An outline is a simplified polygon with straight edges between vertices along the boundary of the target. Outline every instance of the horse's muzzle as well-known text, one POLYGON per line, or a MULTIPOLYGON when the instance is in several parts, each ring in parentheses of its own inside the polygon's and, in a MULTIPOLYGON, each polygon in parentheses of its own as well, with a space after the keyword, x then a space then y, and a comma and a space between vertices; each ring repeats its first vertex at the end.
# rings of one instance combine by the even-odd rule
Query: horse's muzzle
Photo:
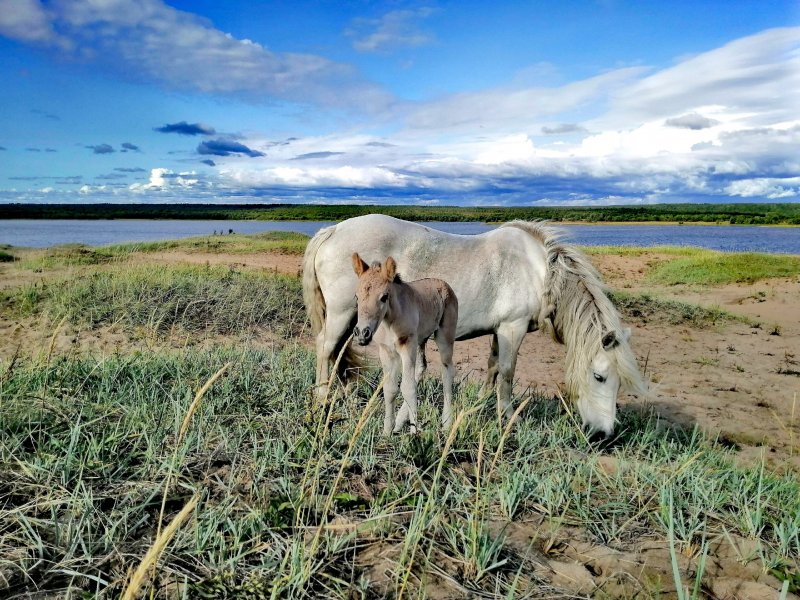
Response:
POLYGON ((354 335, 358 342, 360 346, 365 346, 369 344, 372 339, 373 332, 371 330, 368 326, 360 329, 356 326, 354 329, 354 335))

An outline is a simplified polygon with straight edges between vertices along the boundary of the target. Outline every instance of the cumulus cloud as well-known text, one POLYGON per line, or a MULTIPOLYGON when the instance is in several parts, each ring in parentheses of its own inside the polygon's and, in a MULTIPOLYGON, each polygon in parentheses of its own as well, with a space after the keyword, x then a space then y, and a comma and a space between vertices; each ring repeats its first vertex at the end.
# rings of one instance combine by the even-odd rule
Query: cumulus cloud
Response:
POLYGON ((327 151, 315 151, 317 152, 312 152, 301 154, 292 158, 291 160, 323 159, 344 154, 343 152, 327 151))
POLYGON ((350 28, 345 31, 345 35, 352 39, 353 48, 360 52, 375 52, 384 51, 401 47, 416 47, 431 44, 434 40, 434 36, 421 28, 421 22, 432 14, 433 9, 424 7, 414 10, 397 10, 391 11, 376 19, 361 18, 354 20, 350 28))
POLYGON ((125 142, 121 144, 122 152, 128 151, 139 152, 141 151, 139 147, 136 145, 132 143, 128 142, 125 142))
POLYGON ((193 171, 177 173, 167 168, 153 168, 150 172, 150 177, 148 183, 134 183, 129 186, 128 190, 135 193, 139 193, 149 191, 161 191, 172 190, 176 188, 187 190, 198 186, 202 187, 203 185, 198 175, 193 171))
POLYGON ((13 39, 54 49, 85 60, 92 60, 121 75, 147 79, 175 89, 206 93, 241 96, 254 100, 277 99, 327 106, 376 111, 384 110, 393 98, 380 86, 364 81, 352 66, 311 54, 274 52, 254 41, 237 38, 216 28, 206 19, 171 7, 161 0, 141 0, 134 3, 127 0, 78 0, 44 3, 40 0, 0 0, 0 33, 13 39))
POLYGON ((0 0, 0 34, 20 41, 32 43, 43 43, 55 46, 63 50, 70 49, 72 45, 69 40, 56 33, 53 27, 52 16, 38 0, 0 0))
POLYGON ((94 154, 109 154, 115 152, 114 148, 110 145, 106 143, 95 145, 90 145, 84 146, 89 149, 92 149, 94 154))
POLYGON ((193 136, 198 135, 213 135, 217 132, 212 126, 200 123, 189 123, 185 121, 182 121, 177 123, 167 124, 161 127, 154 128, 155 131, 163 133, 174 133, 193 136))
POLYGON ((558 135, 574 133, 585 133, 587 132, 586 128, 574 123, 565 123, 552 126, 542 126, 541 131, 544 135, 558 135))
POLYGON ((717 120, 706 117, 697 113, 690 113, 680 116, 666 119, 665 124, 671 127, 682 128, 694 130, 699 130, 709 128, 719 123, 717 120))
POLYGON ((251 157, 259 157, 264 156, 264 153, 250 148, 243 144, 232 140, 219 139, 207 140, 200 143, 197 148, 198 153, 204 155, 228 156, 237 155, 243 155, 251 157))

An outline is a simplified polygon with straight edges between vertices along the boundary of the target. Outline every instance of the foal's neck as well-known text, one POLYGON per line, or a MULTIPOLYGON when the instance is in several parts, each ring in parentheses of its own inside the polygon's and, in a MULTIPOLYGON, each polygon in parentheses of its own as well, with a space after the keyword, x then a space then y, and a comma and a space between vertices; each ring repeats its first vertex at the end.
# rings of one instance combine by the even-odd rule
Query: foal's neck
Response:
POLYGON ((391 288, 389 299, 389 304, 383 320, 385 321, 387 326, 392 327, 395 322, 398 318, 403 307, 408 307, 410 303, 405 301, 413 292, 408 284, 402 281, 395 281, 390 284, 391 288))

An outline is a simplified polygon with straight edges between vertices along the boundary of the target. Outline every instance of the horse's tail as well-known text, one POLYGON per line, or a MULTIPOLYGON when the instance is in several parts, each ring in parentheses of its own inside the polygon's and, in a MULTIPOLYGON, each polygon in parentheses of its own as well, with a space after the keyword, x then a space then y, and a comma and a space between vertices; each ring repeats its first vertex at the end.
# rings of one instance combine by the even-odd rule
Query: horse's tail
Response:
MULTIPOLYGON (((320 286, 315 267, 315 261, 316 255, 321 245, 331 237, 335 231, 336 225, 319 230, 308 243, 303 257, 303 275, 302 282, 304 303, 311 325, 312 334, 315 339, 325 326, 325 321, 327 312, 325 299, 320 286)), ((331 358, 335 361, 341 352, 342 355, 338 366, 338 374, 341 380, 346 382, 354 378, 357 373, 358 369, 365 366, 363 359, 348 345, 342 354, 342 349, 348 339, 347 335, 341 339, 336 341, 335 351, 331 358)))
POLYGON ((315 263, 316 254, 320 247, 335 231, 335 225, 319 230, 308 243, 305 250, 302 267, 303 274, 302 281, 304 303, 311 325, 312 334, 316 337, 325 325, 326 303, 316 274, 315 263))

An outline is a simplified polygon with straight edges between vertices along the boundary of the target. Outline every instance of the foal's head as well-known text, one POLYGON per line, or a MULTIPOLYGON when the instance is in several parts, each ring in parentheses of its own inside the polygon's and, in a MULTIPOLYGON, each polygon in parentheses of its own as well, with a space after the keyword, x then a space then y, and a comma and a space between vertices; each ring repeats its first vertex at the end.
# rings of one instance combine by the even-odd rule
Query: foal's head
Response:
POLYGON ((370 267, 356 252, 352 256, 353 268, 359 279, 356 294, 358 309, 358 318, 354 333, 359 344, 365 346, 369 344, 375 332, 386 314, 388 308, 391 291, 391 285, 397 277, 396 262, 392 257, 388 257, 383 265, 379 262, 374 262, 370 267))

